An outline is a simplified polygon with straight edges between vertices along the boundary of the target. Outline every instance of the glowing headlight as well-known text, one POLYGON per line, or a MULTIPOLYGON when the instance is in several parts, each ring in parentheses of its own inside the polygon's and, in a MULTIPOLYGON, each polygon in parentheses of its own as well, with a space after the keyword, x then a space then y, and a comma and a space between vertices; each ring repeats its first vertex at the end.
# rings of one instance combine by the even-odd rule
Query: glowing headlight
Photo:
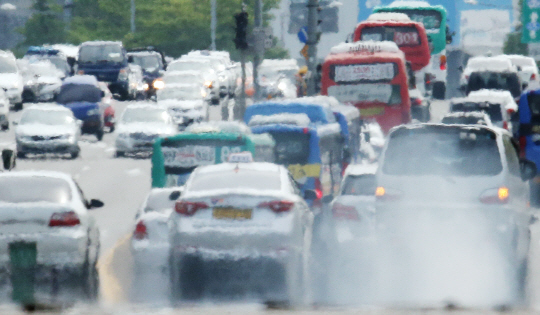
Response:
POLYGON ((97 109, 91 109, 87 111, 87 116, 99 115, 99 110, 97 109))
POLYGON ((201 96, 204 98, 206 98, 208 94, 204 89, 201 89, 201 96))
POLYGON ((154 89, 159 90, 164 88, 165 86, 165 85, 164 81, 158 79, 153 82, 153 85, 154 89))
POLYGON ((204 84, 206 87, 211 88, 213 87, 213 82, 211 81, 206 81, 204 84))
POLYGON ((148 90, 150 86, 148 85, 150 84, 145 83, 143 84, 143 88, 146 92, 148 90))
POLYGON ((284 82, 280 82, 278 85, 278 89, 282 90, 283 91, 287 89, 287 84, 284 82))

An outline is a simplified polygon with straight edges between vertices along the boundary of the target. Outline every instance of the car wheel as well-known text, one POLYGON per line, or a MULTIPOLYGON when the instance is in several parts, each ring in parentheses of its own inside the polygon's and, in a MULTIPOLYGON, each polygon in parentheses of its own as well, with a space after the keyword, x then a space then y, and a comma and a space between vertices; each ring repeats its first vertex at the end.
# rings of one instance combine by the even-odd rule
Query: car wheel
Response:
POLYGON ((433 98, 440 100, 445 100, 446 86, 444 82, 435 82, 433 85, 433 93, 432 91, 433 98))
POLYGON ((71 159, 75 159, 78 158, 78 157, 80 153, 80 149, 77 148, 77 151, 71 152, 70 155, 71 159))
POLYGON ((7 131, 9 128, 9 123, 5 123, 7 124, 2 125, 2 129, 3 131, 7 131))
POLYGON ((103 129, 101 129, 97 131, 95 135, 96 135, 97 140, 100 141, 103 139, 104 132, 103 129))
POLYGON ((17 158, 21 158, 22 159, 26 158, 26 153, 19 151, 17 153, 17 158))
POLYGON ((121 151, 116 151, 115 153, 115 157, 118 158, 123 157, 125 156, 125 152, 121 151))
POLYGON ((14 106, 15 111, 19 111, 23 109, 23 104, 21 101, 20 103, 16 103, 14 106))
POLYGON ((114 132, 115 128, 115 124, 114 124, 109 127, 109 131, 110 133, 114 132))

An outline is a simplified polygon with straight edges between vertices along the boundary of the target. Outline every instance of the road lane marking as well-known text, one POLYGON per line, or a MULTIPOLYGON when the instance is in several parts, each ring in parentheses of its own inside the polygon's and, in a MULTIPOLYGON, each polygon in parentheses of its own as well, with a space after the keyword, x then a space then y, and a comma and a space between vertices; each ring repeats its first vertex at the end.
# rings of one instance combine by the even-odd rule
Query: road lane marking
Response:
POLYGON ((100 290, 102 299, 107 302, 116 303, 124 301, 127 301, 127 296, 125 288, 123 288, 119 280, 116 276, 113 269, 113 263, 115 254, 118 249, 126 244, 131 239, 131 232, 122 237, 111 249, 110 248, 104 256, 98 260, 97 266, 100 278, 100 290))

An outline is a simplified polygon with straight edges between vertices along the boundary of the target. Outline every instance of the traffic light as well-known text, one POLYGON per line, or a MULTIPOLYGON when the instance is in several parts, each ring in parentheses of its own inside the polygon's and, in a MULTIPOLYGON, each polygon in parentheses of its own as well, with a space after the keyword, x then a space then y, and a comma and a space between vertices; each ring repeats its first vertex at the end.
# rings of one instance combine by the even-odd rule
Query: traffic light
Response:
POLYGON ((235 13, 236 27, 236 36, 234 40, 237 49, 242 50, 247 50, 248 48, 247 34, 248 18, 248 13, 246 12, 241 12, 236 14, 235 13))

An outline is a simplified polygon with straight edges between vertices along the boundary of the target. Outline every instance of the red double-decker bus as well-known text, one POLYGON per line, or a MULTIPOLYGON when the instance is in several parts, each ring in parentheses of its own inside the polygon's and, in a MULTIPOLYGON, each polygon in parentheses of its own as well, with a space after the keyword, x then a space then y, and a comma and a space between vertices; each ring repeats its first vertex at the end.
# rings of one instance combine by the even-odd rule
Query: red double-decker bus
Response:
POLYGON ((362 119, 374 118, 386 134, 394 126, 409 123, 411 119, 406 62, 404 53, 392 42, 376 42, 372 41, 364 42, 359 42, 341 44, 332 48, 322 67, 322 83, 321 94, 333 96, 343 103, 353 104, 360 110, 362 119))

